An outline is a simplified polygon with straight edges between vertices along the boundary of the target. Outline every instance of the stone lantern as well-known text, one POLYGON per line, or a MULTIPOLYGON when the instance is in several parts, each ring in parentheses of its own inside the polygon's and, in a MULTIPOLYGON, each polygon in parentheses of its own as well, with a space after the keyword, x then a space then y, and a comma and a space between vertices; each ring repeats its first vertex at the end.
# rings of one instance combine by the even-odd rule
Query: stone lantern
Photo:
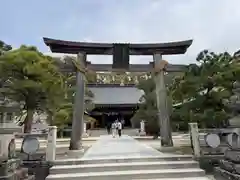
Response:
POLYGON ((0 105, 1 109, 0 126, 0 179, 19 179, 18 177, 22 178, 27 177, 27 170, 25 169, 18 169, 19 165, 21 161, 16 156, 15 133, 22 133, 22 127, 18 126, 14 121, 14 116, 16 111, 19 111, 19 107, 20 106, 15 103, 10 103, 9 101, 9 103, 0 105), (16 169, 17 169, 19 170, 17 172, 16 169))

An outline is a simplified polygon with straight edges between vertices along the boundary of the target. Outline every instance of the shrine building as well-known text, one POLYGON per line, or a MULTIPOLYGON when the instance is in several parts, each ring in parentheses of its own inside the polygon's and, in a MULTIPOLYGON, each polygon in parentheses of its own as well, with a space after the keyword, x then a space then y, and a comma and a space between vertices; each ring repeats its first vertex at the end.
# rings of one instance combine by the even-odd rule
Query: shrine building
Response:
POLYGON ((132 84, 123 85, 117 84, 88 84, 88 88, 94 95, 93 102, 95 106, 93 110, 88 114, 97 120, 95 127, 98 128, 103 128, 108 124, 106 123, 111 123, 117 119, 124 119, 125 123, 125 127, 132 127, 131 123, 131 119, 138 108, 140 101, 140 99, 144 93, 144 92, 136 87, 136 85, 132 84))

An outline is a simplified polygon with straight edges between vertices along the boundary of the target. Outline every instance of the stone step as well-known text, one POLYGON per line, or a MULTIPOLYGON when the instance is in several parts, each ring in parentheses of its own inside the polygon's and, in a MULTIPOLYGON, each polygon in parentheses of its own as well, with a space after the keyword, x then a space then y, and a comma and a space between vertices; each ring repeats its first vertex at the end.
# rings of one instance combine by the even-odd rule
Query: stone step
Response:
POLYGON ((185 177, 200 177, 205 175, 204 171, 198 168, 189 168, 187 169, 176 169, 146 170, 140 170, 142 171, 137 170, 121 171, 100 172, 83 173, 65 174, 60 174, 50 175, 45 179, 48 180, 80 180, 78 179, 85 180, 104 180, 108 179, 121 180, 125 180, 150 179, 171 178, 177 178, 181 177, 181 179, 185 177))
POLYGON ((50 169, 50 174, 58 174, 77 173, 98 172, 115 171, 139 170, 152 170, 163 169, 192 168, 199 168, 198 162, 194 161, 162 161, 160 162, 138 162, 118 163, 97 164, 89 164, 71 165, 55 166, 50 169))
MULTIPOLYGON (((209 177, 189 177, 187 178, 181 178, 181 180, 213 180, 208 178, 209 177)), ((179 180, 179 176, 178 178, 164 178, 164 180, 179 180)), ((163 180, 161 179, 149 179, 152 180, 163 180)), ((143 179, 137 179, 140 180, 145 180, 143 179)))
POLYGON ((98 164, 115 163, 119 163, 138 162, 151 162, 170 161, 189 161, 193 160, 193 159, 192 155, 184 155, 168 154, 170 155, 151 156, 147 156, 139 157, 141 156, 123 157, 115 157, 109 156, 109 158, 96 158, 92 159, 88 158, 74 159, 63 159, 55 160, 53 163, 53 165, 68 165, 87 164, 98 164))

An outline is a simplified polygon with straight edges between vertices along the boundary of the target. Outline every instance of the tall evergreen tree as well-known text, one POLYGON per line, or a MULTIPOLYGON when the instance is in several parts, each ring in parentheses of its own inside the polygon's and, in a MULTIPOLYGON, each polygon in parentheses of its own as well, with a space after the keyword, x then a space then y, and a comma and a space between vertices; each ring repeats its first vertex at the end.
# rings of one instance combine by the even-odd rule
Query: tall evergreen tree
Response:
POLYGON ((0 58, 0 73, 1 79, 5 88, 3 95, 14 101, 19 102, 24 102, 25 105, 24 108, 27 112, 27 116, 24 125, 24 132, 28 134, 31 130, 32 121, 34 112, 39 109, 44 109, 50 100, 56 98, 54 97, 59 96, 58 90, 61 90, 62 83, 59 79, 60 75, 57 67, 53 63, 52 58, 45 56, 41 53, 34 47, 21 46, 19 49, 9 51, 4 53, 0 58))
POLYGON ((183 117, 185 122, 193 121, 197 121, 201 127, 219 127, 224 125, 226 120, 229 118, 228 107, 226 103, 233 93, 233 83, 239 79, 240 67, 237 61, 238 57, 237 55, 231 55, 226 52, 217 54, 209 51, 205 50, 198 55, 197 60, 200 65, 189 65, 188 69, 182 77, 176 78, 170 89, 171 94, 174 100, 179 103, 182 103, 178 109, 174 111, 176 116, 183 117), (187 113, 183 116, 182 112, 187 113))

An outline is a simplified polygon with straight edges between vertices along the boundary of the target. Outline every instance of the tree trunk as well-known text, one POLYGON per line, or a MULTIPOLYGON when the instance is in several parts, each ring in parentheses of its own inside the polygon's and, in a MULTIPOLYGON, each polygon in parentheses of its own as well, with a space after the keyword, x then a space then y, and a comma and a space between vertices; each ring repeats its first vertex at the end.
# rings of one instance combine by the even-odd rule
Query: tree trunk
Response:
POLYGON ((24 122, 24 133, 31 133, 32 125, 33 118, 34 112, 34 110, 32 109, 27 108, 27 115, 24 122))
POLYGON ((59 132, 60 132, 60 138, 63 138, 63 128, 61 128, 59 132))

